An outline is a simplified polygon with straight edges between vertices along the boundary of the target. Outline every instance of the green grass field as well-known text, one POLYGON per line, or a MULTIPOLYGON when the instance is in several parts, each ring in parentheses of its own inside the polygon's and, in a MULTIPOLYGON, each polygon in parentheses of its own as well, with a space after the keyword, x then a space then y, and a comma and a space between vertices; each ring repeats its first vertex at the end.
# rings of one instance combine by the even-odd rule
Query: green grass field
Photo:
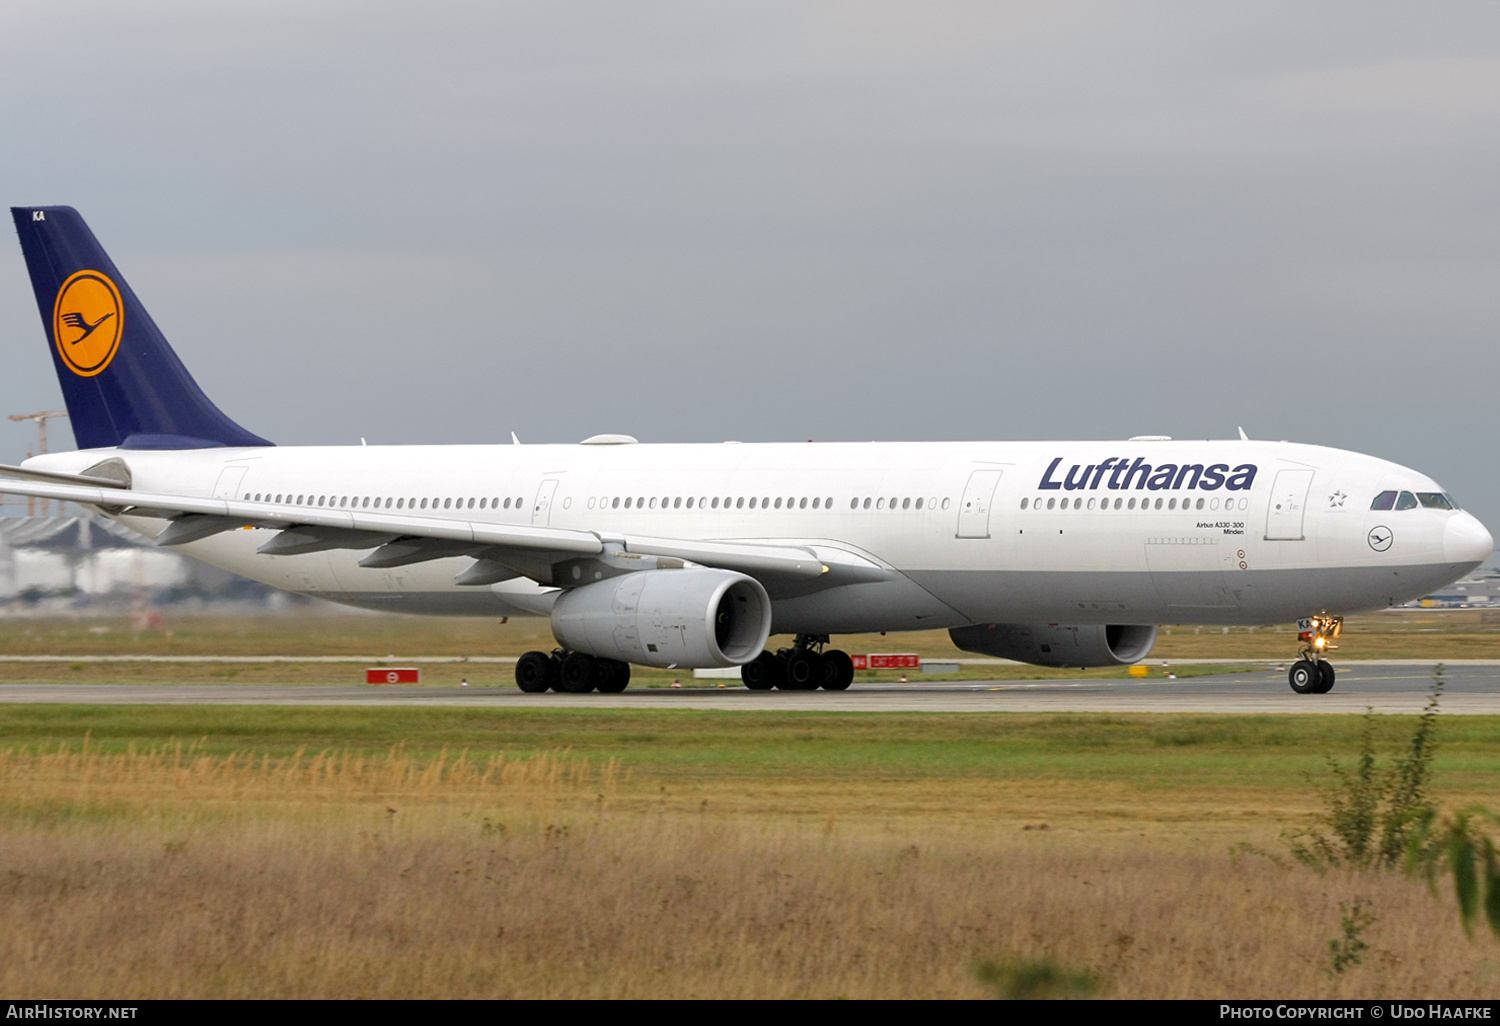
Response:
MULTIPOLYGON (((300 749, 381 754, 399 743, 415 756, 467 750, 471 757, 522 756, 566 748, 572 758, 617 759, 642 779, 669 781, 677 788, 717 790, 724 784, 842 782, 881 787, 922 780, 1098 782, 1143 792, 1201 791, 1219 786, 1243 791, 1301 791, 1307 775, 1323 772, 1323 754, 1353 749, 1364 723, 1350 716, 940 714, 626 710, 482 710, 414 707, 124 706, 0 705, 0 748, 22 746, 48 751, 65 742, 77 746, 86 734, 101 751, 194 741, 209 753, 250 752, 284 756, 300 749)), ((1445 719, 1437 770, 1449 790, 1480 793, 1500 782, 1500 717, 1468 716, 1445 719)), ((1410 730, 1409 718, 1385 716, 1375 719, 1376 737, 1394 747, 1410 730)))

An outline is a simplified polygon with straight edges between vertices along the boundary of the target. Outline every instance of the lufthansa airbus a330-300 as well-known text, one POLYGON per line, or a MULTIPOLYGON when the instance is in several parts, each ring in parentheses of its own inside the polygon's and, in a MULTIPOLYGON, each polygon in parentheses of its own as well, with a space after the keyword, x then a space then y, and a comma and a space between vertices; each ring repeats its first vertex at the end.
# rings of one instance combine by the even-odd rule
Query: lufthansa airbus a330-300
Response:
POLYGON ((1051 667, 1128 665, 1146 657, 1163 622, 1226 625, 1300 621, 1302 650, 1288 677, 1297 693, 1327 693, 1335 681, 1327 656, 1346 614, 1403 604, 1457 579, 1491 555, 1492 535, 1428 476, 1381 459, 1315 445, 1247 441, 1173 441, 761 444, 639 444, 627 436, 595 436, 575 445, 277 446, 232 422, 201 391, 78 213, 70 207, 11 208, 79 449, 0 469, 0 491, 76 502, 193 557, 278 588, 357 606, 415 614, 548 617, 560 648, 520 658, 515 680, 524 691, 623 691, 633 664, 684 668, 737 666, 750 689, 847 689, 855 673, 850 657, 829 644, 840 633, 946 628, 960 649, 1051 667), (771 633, 795 635, 792 647, 765 651, 771 633))

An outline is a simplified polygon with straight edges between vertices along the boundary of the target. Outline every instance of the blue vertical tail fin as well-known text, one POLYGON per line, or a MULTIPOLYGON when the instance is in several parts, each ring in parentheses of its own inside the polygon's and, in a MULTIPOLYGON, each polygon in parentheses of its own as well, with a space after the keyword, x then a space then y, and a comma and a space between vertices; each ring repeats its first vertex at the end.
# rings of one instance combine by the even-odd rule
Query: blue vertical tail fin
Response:
POLYGON ((77 211, 67 206, 11 207, 12 213, 76 439, 80 448, 177 449, 228 446, 266 446, 272 444, 237 425, 213 404, 195 382, 77 211))

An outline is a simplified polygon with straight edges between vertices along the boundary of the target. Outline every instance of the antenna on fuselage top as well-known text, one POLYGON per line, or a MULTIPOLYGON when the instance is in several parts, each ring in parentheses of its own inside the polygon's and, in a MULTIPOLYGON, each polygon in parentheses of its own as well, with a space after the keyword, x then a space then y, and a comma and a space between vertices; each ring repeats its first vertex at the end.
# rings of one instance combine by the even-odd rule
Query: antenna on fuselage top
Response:
POLYGON ((511 434, 513 444, 518 446, 521 444, 515 432, 513 430, 511 434))
POLYGON ((1244 430, 1243 427, 1239 427, 1238 430, 1240 440, 1249 442, 1249 439, 1244 430))

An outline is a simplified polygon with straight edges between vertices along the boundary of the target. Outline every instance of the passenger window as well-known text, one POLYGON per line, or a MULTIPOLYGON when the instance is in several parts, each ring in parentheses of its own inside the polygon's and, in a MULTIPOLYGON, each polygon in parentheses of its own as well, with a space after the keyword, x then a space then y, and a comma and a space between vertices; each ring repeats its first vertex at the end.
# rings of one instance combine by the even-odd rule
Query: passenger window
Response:
POLYGON ((688 497, 686 501, 686 508, 690 510, 694 508, 694 497, 688 497))
POLYGON ((713 497, 712 504, 711 508, 718 509, 720 501, 718 497, 713 497))
POLYGON ((814 497, 812 501, 812 507, 815 511, 820 508, 820 497, 814 497))
POLYGON ((862 504, 862 508, 867 510, 871 508, 872 501, 870 497, 865 497, 862 504))
POLYGON ((774 503, 774 508, 778 510, 782 508, 783 501, 779 496, 774 503))
POLYGON ((1370 507, 1371 511, 1387 511, 1393 509, 1397 494, 1395 490, 1388 490, 1382 492, 1374 498, 1370 507))
POLYGON ((889 501, 889 508, 893 510, 897 507, 897 497, 892 497, 889 501))
POLYGON ((1175 497, 1174 497, 1169 500, 1168 509, 1175 509, 1176 507, 1177 501, 1175 497))
POLYGON ((882 497, 877 499, 876 504, 876 509, 879 510, 883 509, 885 504, 885 499, 882 497))
POLYGON ((1417 497, 1421 505, 1425 508, 1450 510, 1454 508, 1444 493, 1417 493, 1417 497))
POLYGON ((915 508, 920 511, 923 507, 923 500, 920 496, 915 501, 915 508))
POLYGON ((656 497, 652 497, 649 504, 649 508, 653 509, 657 508, 657 501, 656 497))
POLYGON ((682 504, 681 496, 673 499, 673 509, 681 508, 682 504))
POLYGON ((1399 496, 1395 507, 1397 511, 1401 511, 1416 508, 1418 503, 1415 497, 1412 493, 1406 491, 1402 491, 1399 496))
POLYGON ((905 510, 910 509, 911 501, 909 497, 902 500, 902 509, 905 510))
POLYGON ((945 497, 942 501, 941 508, 945 510, 949 509, 950 505, 950 499, 945 497))
POLYGON ((1090 498, 1087 504, 1087 508, 1091 511, 1095 509, 1096 503, 1096 499, 1090 498))
POLYGON ((756 509, 757 500, 755 497, 751 497, 749 501, 749 509, 756 509))
POLYGON ((630 497, 625 497, 625 508, 628 509, 632 508, 633 499, 630 497))
POLYGON ((420 506, 421 509, 426 509, 428 504, 428 500, 424 497, 421 501, 420 506))
POLYGON ((1055 499, 1050 497, 1049 498, 1047 504, 1048 511, 1054 508, 1055 499))
POLYGON ((515 508, 519 510, 523 507, 524 503, 522 499, 518 498, 515 501, 515 508))
POLYGON ((806 497, 802 497, 799 501, 798 508, 801 509, 806 509, 808 504, 808 500, 806 497))
POLYGON ((1023 498, 1020 503, 1020 509, 1025 510, 1028 508, 1029 498, 1023 498))
POLYGON ((1083 501, 1081 497, 1074 498, 1073 505, 1074 510, 1080 510, 1082 507, 1083 501))
POLYGON ((1157 511, 1158 510, 1162 509, 1163 504, 1163 500, 1159 497, 1155 500, 1154 507, 1157 511))
POLYGON ((745 501, 744 497, 737 497, 735 503, 735 508, 744 508, 745 501))
POLYGON ((1201 497, 1196 500, 1196 509, 1201 511, 1204 507, 1205 500, 1201 497))
POLYGON ((1133 496, 1128 503, 1128 509, 1133 510, 1136 508, 1136 500, 1133 496))

